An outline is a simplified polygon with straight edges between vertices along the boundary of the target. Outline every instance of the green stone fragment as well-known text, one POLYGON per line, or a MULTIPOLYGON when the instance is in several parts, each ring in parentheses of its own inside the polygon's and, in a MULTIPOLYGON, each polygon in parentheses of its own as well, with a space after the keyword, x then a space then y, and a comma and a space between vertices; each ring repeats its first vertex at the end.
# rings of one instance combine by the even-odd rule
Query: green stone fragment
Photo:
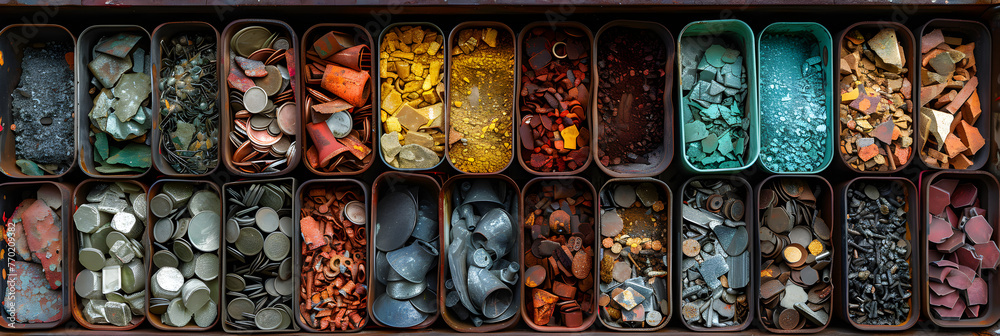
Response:
POLYGON ((718 141, 718 150, 722 155, 729 154, 733 149, 733 141, 731 135, 728 131, 727 133, 723 134, 718 141))
POLYGON ((707 49, 704 56, 707 63, 714 67, 721 67, 725 64, 722 60, 723 54, 725 54, 727 50, 723 47, 719 45, 713 45, 707 49))
POLYGON ((117 86, 113 90, 114 96, 119 99, 112 104, 115 114, 119 121, 123 123, 131 120, 136 114, 142 102, 149 97, 152 88, 151 83, 150 76, 143 73, 132 73, 123 75, 117 86))
POLYGON ((134 143, 130 143, 122 149, 107 159, 108 164, 122 164, 136 168, 148 168, 151 164, 151 156, 150 147, 143 144, 134 143))
POLYGON ((703 150, 710 153, 715 151, 718 145, 718 137, 714 134, 710 134, 701 141, 703 150))
POLYGON ((699 141, 705 138, 709 134, 706 127, 703 122, 697 121, 685 124, 685 137, 687 142, 699 141))
POLYGON ((181 149, 187 149, 196 131, 195 126, 189 123, 182 121, 178 121, 176 126, 176 130, 172 133, 172 137, 171 139, 174 144, 174 148, 181 149))
POLYGON ((32 161, 28 160, 20 159, 22 160, 16 160, 16 164, 20 169, 23 174, 31 176, 41 176, 45 174, 40 168, 37 164, 32 161))
POLYGON ((140 173, 145 171, 145 169, 134 168, 123 165, 110 164, 108 165, 102 165, 95 168, 98 172, 105 174, 118 174, 123 173, 136 172, 140 173))
POLYGON ((95 134, 95 141, 94 143, 95 149, 98 155, 95 159, 96 161, 98 158, 102 161, 106 161, 109 156, 109 147, 108 143, 107 134, 100 132, 95 134))

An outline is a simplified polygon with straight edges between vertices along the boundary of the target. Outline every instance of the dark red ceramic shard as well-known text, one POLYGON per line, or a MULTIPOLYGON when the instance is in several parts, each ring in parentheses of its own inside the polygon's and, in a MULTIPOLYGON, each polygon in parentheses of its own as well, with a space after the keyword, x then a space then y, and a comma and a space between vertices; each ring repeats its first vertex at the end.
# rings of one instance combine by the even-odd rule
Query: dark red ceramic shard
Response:
POLYGON ((975 305, 983 305, 988 304, 989 293, 989 289, 988 285, 984 279, 977 277, 973 281, 970 287, 965 291, 965 299, 968 305, 972 306, 975 305))
POLYGON ((928 249, 927 252, 927 260, 928 262, 932 262, 940 260, 942 260, 944 255, 940 252, 934 249, 928 249))
POLYGON ((965 302, 961 300, 957 300, 954 306, 950 307, 934 307, 934 311, 938 314, 940 318, 945 319, 955 320, 961 318, 964 313, 966 306, 965 302))
POLYGON ((939 296, 943 296, 947 295, 956 291, 955 289, 948 285, 944 283, 933 282, 929 282, 928 285, 932 293, 933 294, 939 296))
POLYGON ((983 244, 991 240, 993 233, 993 229, 992 227, 983 216, 976 216, 969 219, 966 223, 964 229, 965 232, 970 241, 975 244, 983 244))
POLYGON ((959 293, 956 291, 943 296, 930 295, 929 302, 931 306, 940 307, 953 307, 961 297, 959 293))
POLYGON ((953 235, 947 239, 943 242, 936 245, 937 252, 946 253, 953 253, 965 244, 965 233, 953 229, 953 235))
POLYGON ((944 191, 949 195, 954 191, 958 184, 958 180, 952 179, 943 179, 936 182, 932 185, 939 188, 944 191))
POLYGON ((959 260, 960 265, 971 269, 977 271, 981 268, 982 260, 978 255, 977 256, 971 247, 967 246, 959 247, 955 252, 959 260))
POLYGON ((944 211, 944 216, 939 216, 946 219, 955 229, 959 229, 960 222, 959 218, 952 208, 950 207, 946 207, 944 211))
POLYGON ((957 269, 960 265, 956 262, 951 260, 945 259, 944 260, 940 260, 930 263, 932 264, 939 267, 943 267, 957 269))
POLYGON ((928 212, 932 214, 939 214, 944 211, 944 209, 950 205, 951 196, 951 192, 944 189, 936 185, 932 185, 928 190, 928 212))
POLYGON ((978 195, 978 189, 973 183, 964 183, 957 186, 950 196, 951 205, 956 208, 966 207, 974 204, 978 195))
POLYGON ((965 313, 965 317, 968 318, 977 318, 979 314, 979 311, 981 306, 977 305, 973 306, 971 305, 966 307, 965 313))
POLYGON ((951 225, 946 221, 936 217, 932 217, 931 221, 928 228, 928 240, 932 243, 940 244, 949 238, 953 235, 953 229, 951 225))
POLYGON ((975 245, 975 252, 982 257, 982 269, 989 269, 993 270, 997 268, 1000 261, 1000 249, 993 240, 984 244, 975 245))
POLYGON ((949 274, 954 268, 941 267, 930 265, 928 267, 928 276, 929 280, 936 282, 943 283, 949 274))

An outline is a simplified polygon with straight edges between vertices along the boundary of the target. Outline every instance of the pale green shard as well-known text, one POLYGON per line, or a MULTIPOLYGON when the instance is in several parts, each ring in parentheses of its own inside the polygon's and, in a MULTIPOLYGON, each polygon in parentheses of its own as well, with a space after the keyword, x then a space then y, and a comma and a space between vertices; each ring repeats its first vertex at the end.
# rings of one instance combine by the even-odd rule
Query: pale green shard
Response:
POLYGON ((183 121, 178 121, 176 126, 176 130, 172 134, 172 141, 177 149, 187 149, 196 131, 194 125, 183 121))
POLYGON ((113 103, 112 106, 119 121, 123 123, 131 120, 136 115, 141 103, 151 94, 151 83, 150 76, 143 73, 132 73, 123 75, 117 86, 113 90, 114 96, 119 99, 113 103))

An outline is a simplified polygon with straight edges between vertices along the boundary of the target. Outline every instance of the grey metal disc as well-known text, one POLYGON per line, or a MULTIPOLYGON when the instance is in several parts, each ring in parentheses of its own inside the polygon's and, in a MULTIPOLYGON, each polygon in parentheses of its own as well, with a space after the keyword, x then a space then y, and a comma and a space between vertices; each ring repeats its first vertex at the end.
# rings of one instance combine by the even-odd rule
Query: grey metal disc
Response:
POLYGON ((409 194, 399 191, 391 193, 380 200, 377 209, 376 215, 377 219, 376 228, 376 248, 380 251, 391 251, 402 247, 410 236, 415 226, 417 218, 417 204, 409 194))

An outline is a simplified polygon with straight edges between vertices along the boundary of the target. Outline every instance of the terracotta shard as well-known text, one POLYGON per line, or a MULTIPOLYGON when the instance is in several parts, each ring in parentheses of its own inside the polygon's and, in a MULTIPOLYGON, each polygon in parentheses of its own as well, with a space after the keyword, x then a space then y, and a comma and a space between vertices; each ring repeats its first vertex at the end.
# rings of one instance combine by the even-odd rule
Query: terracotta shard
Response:
POLYGON ((946 283, 951 286, 959 290, 966 290, 971 286, 972 282, 975 277, 975 271, 970 268, 960 264, 958 271, 950 271, 946 279, 946 283), (971 272, 965 271, 967 270, 971 270, 971 272))
POLYGON ((965 120, 961 120, 956 129, 957 134, 963 144, 967 149, 964 153, 965 155, 970 156, 975 155, 985 144, 985 140, 977 128, 972 125, 965 120))
POLYGON ((230 87, 244 93, 256 84, 241 71, 236 67, 230 67, 230 72, 227 78, 227 83, 228 81, 230 87))
POLYGON ((62 278, 61 233, 60 225, 55 222, 59 218, 45 202, 36 201, 23 212, 21 216, 29 248, 41 263, 50 289, 57 289, 61 287, 62 278))
POLYGON ((324 238, 322 225, 311 216, 301 219, 300 225, 303 239, 309 249, 312 250, 325 246, 327 243, 324 238))
POLYGON ((264 67, 265 67, 264 63, 260 61, 253 60, 238 56, 237 55, 234 59, 241 69, 243 69, 244 73, 247 77, 252 77, 256 78, 260 77, 264 77, 268 74, 264 67))
POLYGON ((967 304, 971 306, 976 305, 983 305, 988 304, 989 293, 989 289, 988 285, 984 279, 978 277, 972 281, 972 285, 967 289, 965 293, 965 297, 967 304))
POLYGON ((924 54, 929 52, 936 47, 942 43, 944 43, 944 37, 940 29, 936 29, 921 37, 921 53, 924 54))
POLYGON ((960 222, 958 217, 955 213, 951 207, 946 207, 944 213, 942 217, 946 219, 955 229, 959 229, 960 222))
POLYGON ((951 113, 955 114, 972 94, 976 89, 977 84, 978 85, 978 77, 971 77, 966 83, 959 92, 958 94, 944 109, 951 113))
POLYGON ((891 119, 875 127, 875 129, 870 132, 870 134, 884 143, 888 144, 892 142, 893 130, 895 129, 895 125, 891 119))
POLYGON ((961 108, 962 118, 964 120, 970 124, 975 124, 981 114, 981 104, 977 92, 973 92, 973 93, 966 102, 961 108))
POLYGON ((965 317, 968 318, 977 318, 979 315, 979 313, 981 305, 970 305, 966 307, 965 313, 965 317))

